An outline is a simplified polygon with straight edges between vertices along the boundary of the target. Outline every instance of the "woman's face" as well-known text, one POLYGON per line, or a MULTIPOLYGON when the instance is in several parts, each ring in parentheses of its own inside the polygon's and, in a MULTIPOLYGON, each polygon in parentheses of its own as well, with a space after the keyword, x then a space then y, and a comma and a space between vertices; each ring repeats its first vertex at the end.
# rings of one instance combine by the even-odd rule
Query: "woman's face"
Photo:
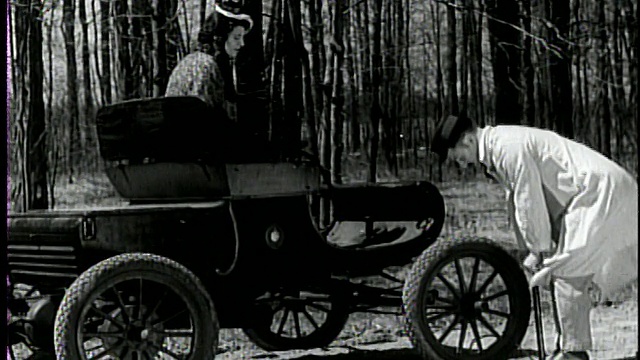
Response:
POLYGON ((235 58, 240 50, 244 45, 244 37, 246 33, 245 27, 238 25, 233 28, 229 34, 225 43, 225 50, 227 54, 228 54, 230 58, 235 58))

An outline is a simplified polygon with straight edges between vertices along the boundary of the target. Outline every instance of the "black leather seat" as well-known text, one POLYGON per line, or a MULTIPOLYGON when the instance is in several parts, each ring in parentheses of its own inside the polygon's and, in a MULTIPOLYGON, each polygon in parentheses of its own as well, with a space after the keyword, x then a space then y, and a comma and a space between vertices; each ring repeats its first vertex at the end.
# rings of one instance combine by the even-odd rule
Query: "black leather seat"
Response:
POLYGON ((330 197, 334 210, 334 220, 339 221, 349 221, 392 224, 384 230, 376 232, 375 227, 370 226, 371 234, 353 234, 360 237, 350 245, 342 246, 327 242, 328 254, 338 270, 347 271, 352 274, 370 274, 389 266, 401 266, 408 263, 436 240, 443 226, 445 215, 444 200, 435 186, 427 182, 414 182, 412 183, 384 183, 372 185, 359 184, 337 186, 327 190, 326 196, 330 197), (407 226, 429 226, 427 231, 417 231, 407 226))

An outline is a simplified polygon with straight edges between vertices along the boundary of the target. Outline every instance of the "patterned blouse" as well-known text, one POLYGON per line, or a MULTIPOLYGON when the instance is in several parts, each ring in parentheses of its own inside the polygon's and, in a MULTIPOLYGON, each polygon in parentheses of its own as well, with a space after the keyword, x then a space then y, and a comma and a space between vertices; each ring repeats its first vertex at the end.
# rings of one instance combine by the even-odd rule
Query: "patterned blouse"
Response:
POLYGON ((203 52, 194 52, 181 60, 171 74, 168 83, 165 96, 198 96, 208 104, 213 107, 223 107, 227 112, 227 114, 232 120, 236 121, 235 107, 225 97, 225 82, 221 70, 214 57, 203 52))

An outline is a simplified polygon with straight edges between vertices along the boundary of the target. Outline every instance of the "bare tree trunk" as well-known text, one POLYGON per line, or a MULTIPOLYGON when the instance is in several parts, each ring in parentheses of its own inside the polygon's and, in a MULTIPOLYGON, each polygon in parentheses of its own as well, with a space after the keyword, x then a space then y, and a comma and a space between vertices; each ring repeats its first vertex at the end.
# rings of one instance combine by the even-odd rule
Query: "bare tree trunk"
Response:
MULTIPOLYGON (((444 114, 445 110, 445 100, 442 58, 440 25, 441 19, 439 10, 432 1, 430 7, 432 18, 432 23, 433 33, 435 34, 436 60, 436 81, 437 103, 435 107, 435 118, 436 122, 440 120, 444 114)), ((437 180, 442 182, 442 165, 438 161, 436 167, 437 171, 437 180)))
POLYGON ((170 73, 175 67, 180 59, 181 51, 181 35, 178 18, 178 0, 163 0, 162 3, 164 3, 165 18, 163 22, 164 26, 166 26, 166 53, 167 79, 170 73))
POLYGON ((606 157, 611 157, 611 119, 609 99, 609 89, 608 82, 610 78, 608 62, 609 62, 608 37, 606 25, 605 8, 604 2, 597 2, 597 22, 599 27, 598 36, 599 43, 598 66, 597 71, 600 82, 599 94, 598 98, 600 107, 599 116, 600 122, 599 126, 601 137, 600 150, 606 157))
POLYGON ((404 16, 403 1, 399 0, 395 2, 395 17, 396 27, 395 42, 396 46, 395 53, 396 72, 394 98, 395 108, 394 113, 394 133, 393 142, 394 146, 393 153, 394 164, 393 165, 394 174, 397 178, 399 174, 399 167, 403 166, 402 162, 406 157, 406 152, 404 147, 406 136, 404 129, 406 121, 406 117, 404 113, 404 99, 407 99, 410 94, 403 91, 404 75, 406 69, 403 56, 407 47, 406 38, 404 33, 405 26, 409 26, 403 18, 404 16), (398 158, 398 153, 402 154, 402 157, 398 158))
POLYGON ((455 0, 451 0, 451 2, 447 3, 447 47, 448 51, 447 56, 447 89, 448 93, 447 100, 447 112, 450 114, 458 114, 459 109, 458 108, 457 77, 457 63, 456 56, 457 58, 456 27, 455 0))
POLYGON ((160 96, 165 93, 170 71, 169 65, 167 59, 167 11, 166 2, 164 1, 158 4, 156 8, 156 39, 156 51, 155 56, 157 68, 154 83, 154 96, 160 96))
POLYGON ((462 30, 462 58, 459 63, 460 83, 460 100, 459 107, 465 111, 467 115, 470 115, 468 100, 469 100, 468 78, 469 72, 469 61, 466 59, 470 59, 469 43, 469 39, 471 35, 471 32, 469 28, 469 16, 472 16, 470 10, 466 9, 462 12, 461 32, 462 30))
POLYGON ((101 27, 108 26, 100 23, 100 20, 96 11, 96 1, 91 1, 91 14, 93 26, 93 37, 94 41, 93 58, 93 67, 94 67, 97 80, 98 87, 94 89, 96 96, 94 97, 94 101, 97 107, 100 107, 103 103, 104 96, 101 92, 101 87, 102 81, 101 71, 99 63, 100 61, 100 45, 99 47, 100 41, 98 26, 99 22, 101 27))
POLYGON ((78 0, 79 14, 79 19, 81 23, 83 40, 82 38, 82 60, 83 76, 84 98, 85 114, 86 120, 93 118, 94 112, 94 102, 92 94, 91 78, 91 74, 90 70, 91 66, 90 61, 89 40, 88 35, 89 34, 85 3, 85 0, 78 0))
POLYGON ((393 156, 393 114, 394 108, 392 104, 393 100, 390 95, 391 91, 391 79, 395 78, 395 64, 392 54, 393 50, 392 48, 394 41, 391 37, 392 35, 392 2, 388 1, 383 4, 384 8, 381 14, 381 18, 384 25, 381 29, 382 54, 380 99, 382 114, 381 122, 380 145, 388 170, 393 172, 393 165, 394 161, 393 156))
POLYGON ((302 27, 299 3, 293 2, 291 7, 294 11, 290 15, 293 25, 293 30, 295 42, 295 47, 297 51, 297 56, 301 62, 302 70, 303 101, 304 115, 306 124, 307 138, 312 154, 318 156, 318 145, 317 122, 316 115, 314 111, 313 86, 309 56, 304 45, 304 40, 302 36, 302 27))
MULTIPOLYGON (((311 72, 313 77, 315 114, 316 119, 321 119, 324 101, 323 86, 324 79, 323 78, 322 70, 325 66, 325 52, 323 44, 324 33, 320 0, 310 0, 309 4, 310 31, 311 53, 311 72)), ((320 125, 321 121, 319 121, 318 126, 320 125)))
MULTIPOLYGON (((640 81, 640 71, 638 71, 638 53, 640 50, 640 30, 638 30, 638 21, 640 18, 640 7, 636 2, 636 13, 634 21, 628 21, 632 24, 628 25, 631 29, 635 29, 635 31, 631 31, 633 34, 634 41, 632 41, 635 47, 631 61, 630 61, 633 65, 629 72, 631 79, 635 78, 635 84, 632 80, 631 90, 630 91, 631 99, 637 99, 638 84, 640 81)), ((638 102, 634 101, 633 103, 635 107, 635 115, 636 121, 632 122, 632 128, 637 135, 638 128, 638 122, 640 118, 638 115, 638 102)), ((632 135, 631 140, 634 148, 633 150, 633 154, 638 154, 637 136, 635 139, 632 135)), ((630 2, 630 12, 633 13, 633 6, 630 2)))
POLYGON ((359 118, 360 94, 358 88, 358 84, 359 74, 356 70, 356 61, 358 58, 357 54, 354 50, 353 42, 359 37, 353 20, 355 13, 353 9, 348 12, 348 22, 345 26, 347 32, 346 39, 346 52, 348 55, 346 59, 346 63, 347 79, 349 79, 350 98, 350 115, 347 121, 349 125, 348 132, 348 137, 349 143, 348 150, 351 154, 360 150, 360 122, 359 118))
POLYGON ((31 153, 28 144, 28 136, 27 121, 29 114, 30 93, 28 88, 29 84, 29 52, 30 40, 28 36, 17 36, 17 34, 28 34, 31 21, 29 8, 31 0, 22 0, 14 5, 12 28, 12 67, 12 93, 11 120, 15 121, 12 128, 12 137, 16 146, 10 149, 14 149, 19 168, 16 172, 20 179, 11 190, 11 199, 16 201, 12 204, 14 211, 20 212, 27 211, 30 207, 29 200, 33 197, 29 194, 33 191, 29 185, 31 179, 28 159, 31 153))
MULTIPOLYGON (((52 12, 50 16, 50 22, 47 28, 47 38, 48 72, 49 76, 48 83, 46 116, 45 124, 48 132, 48 139, 58 139, 62 137, 60 129, 62 124, 54 124, 52 115, 53 103, 54 82, 53 77, 53 54, 52 39, 54 23, 55 23, 54 13, 52 12)), ((51 141, 50 145, 52 149, 48 158, 49 164, 49 170, 48 190, 50 198, 50 207, 55 209, 55 187, 59 157, 59 149, 64 147, 55 141, 51 141)))
MULTIPOLYGON (((267 26, 265 43, 264 46, 264 58, 267 65, 266 71, 269 75, 271 72, 271 62, 273 58, 275 49, 275 43, 276 39, 275 35, 276 31, 276 26, 278 26, 278 12, 281 11, 280 6, 281 0, 271 0, 270 9, 271 11, 268 24, 267 26)), ((270 82, 268 85, 271 86, 270 82)))
POLYGON ((130 96, 133 98, 140 98, 143 92, 142 87, 142 77, 144 72, 143 68, 145 67, 143 58, 144 48, 144 37, 142 31, 142 23, 144 14, 146 10, 146 0, 137 0, 132 2, 131 11, 132 16, 131 21, 130 55, 131 57, 131 92, 130 96))
POLYGON ((298 42, 292 30, 298 26, 293 23, 292 15, 296 17, 294 13, 299 13, 299 3, 294 4, 295 1, 285 0, 285 6, 283 15, 285 26, 283 30, 283 94, 282 99, 284 111, 284 121, 281 131, 281 147, 286 158, 296 158, 301 147, 301 124, 300 120, 303 106, 302 70, 298 52, 295 46, 298 42))
POLYGON ((468 102, 467 114, 479 124, 480 122, 480 110, 481 95, 478 89, 478 84, 476 81, 477 72, 479 71, 478 66, 476 47, 476 43, 478 40, 475 17, 473 11, 468 10, 465 14, 467 32, 465 33, 469 38, 467 54, 468 54, 469 80, 470 98, 468 102))
POLYGON ((531 126, 534 126, 535 122, 534 75, 534 68, 532 62, 532 44, 530 35, 531 33, 531 0, 523 0, 521 5, 523 11, 522 20, 522 24, 524 32, 523 41, 522 64, 522 75, 523 79, 522 83, 524 88, 523 115, 524 124, 531 126))
MULTIPOLYGON (((640 50, 640 32, 638 22, 640 19, 640 7, 636 2, 636 9, 635 20, 631 21, 629 27, 636 30, 634 32, 633 30, 635 41, 632 42, 635 43, 635 50, 633 53, 633 64, 632 71, 630 73, 631 78, 635 78, 635 85, 631 85, 630 95, 632 95, 631 99, 637 99, 637 87, 640 80, 640 72, 638 69, 638 58, 640 50)), ((634 126, 631 127, 637 132, 637 125, 640 120, 640 107, 637 101, 634 101, 635 111, 635 121, 633 122, 634 126)), ((636 141, 637 135, 634 140, 632 136, 631 142, 634 142, 634 146, 633 153, 636 154, 638 150, 636 141)), ((633 12, 633 7, 630 3, 630 12, 633 12)))
POLYGON ((377 165, 379 134, 379 126, 382 115, 382 110, 380 106, 380 90, 381 82, 380 73, 382 65, 381 44, 381 22, 382 0, 374 0, 372 18, 373 32, 372 37, 373 43, 373 47, 371 55, 372 85, 372 98, 370 114, 371 120, 371 131, 370 164, 368 178, 369 183, 375 183, 377 180, 377 165))
POLYGON ((413 168, 418 168, 419 164, 418 155, 418 144, 420 136, 420 132, 419 117, 414 115, 416 113, 415 96, 414 91, 412 62, 410 59, 410 51, 409 44, 411 44, 411 27, 412 9, 411 2, 407 0, 405 4, 405 17, 406 21, 405 34, 405 64, 407 75, 407 89, 408 103, 407 114, 409 118, 409 137, 408 148, 412 149, 413 163, 413 168))
POLYGON ((343 139, 343 126, 344 120, 342 115, 343 107, 343 59, 344 53, 343 30, 343 1, 337 1, 332 3, 333 11, 332 32, 334 48, 332 52, 333 56, 333 83, 331 107, 331 141, 332 145, 331 158, 331 163, 332 183, 337 184, 342 184, 342 156, 344 148, 343 139))
POLYGON ((102 104, 110 104, 112 100, 111 77, 110 45, 110 0, 100 0, 101 45, 102 73, 101 82, 102 104))
MULTIPOLYGON (((599 129, 600 125, 600 121, 597 116, 590 116, 587 121, 589 122, 589 126, 587 126, 588 131, 588 135, 589 141, 594 148, 600 150, 602 141, 601 137, 601 133, 599 129)), ((588 114, 599 111, 599 106, 596 101, 585 101, 585 113, 588 114)), ((585 80, 583 83, 584 89, 584 93, 585 99, 592 99, 598 95, 591 95, 590 89, 589 82, 585 80)), ((588 56, 584 55, 584 61, 582 70, 583 72, 583 78, 588 80, 588 56)))
MULTIPOLYGON (((629 44, 627 47, 628 59, 628 70, 629 78, 633 80, 630 83, 628 104, 632 104, 631 112, 635 109, 636 119, 629 125, 635 135, 637 132, 637 128, 638 120, 637 116, 638 112, 638 81, 640 73, 638 70, 638 58, 640 50, 639 42, 640 38, 639 31, 640 7, 637 2, 631 0, 627 0, 625 8, 625 14, 626 30, 629 34, 630 39, 629 44), (635 5, 635 17, 634 14, 634 3, 635 5)), ((637 145, 637 136, 630 136, 630 140, 634 146, 637 145)), ((634 152, 638 152, 636 148, 634 152)))
MULTIPOLYGON (((274 32, 272 56, 269 73, 270 79, 270 113, 270 119, 268 133, 268 141, 277 148, 281 145, 282 121, 283 116, 282 91, 282 67, 283 37, 281 28, 277 25, 274 32)), ((279 0, 272 9, 274 20, 278 24, 284 21, 283 17, 284 7, 283 0, 279 0)))
POLYGON ((150 97, 154 97, 155 77, 154 35, 153 24, 154 10, 150 1, 148 0, 143 0, 144 16, 142 20, 142 27, 145 39, 144 44, 144 57, 142 69, 143 69, 143 76, 144 88, 142 96, 150 97))
POLYGON ((64 0, 63 5, 63 23, 62 30, 65 41, 67 79, 66 106, 67 115, 69 120, 70 128, 68 171, 68 180, 70 184, 74 182, 74 172, 75 168, 78 164, 76 157, 79 159, 82 150, 78 143, 80 128, 79 130, 78 105, 78 93, 76 56, 75 47, 75 16, 73 0, 64 0))
POLYGON ((571 50, 565 39, 569 36, 570 8, 569 2, 564 0, 551 0, 551 16, 548 20, 556 27, 551 32, 550 44, 556 47, 559 52, 552 52, 549 71, 551 76, 551 98, 552 108, 550 120, 559 133, 570 138, 574 137, 573 130, 573 103, 571 69, 571 61, 572 59, 571 50))
MULTIPOLYGON (((91 69, 89 43, 89 32, 87 18, 85 0, 78 0, 79 18, 81 25, 82 36, 81 55, 83 79, 84 111, 83 116, 83 121, 80 121, 80 127, 81 139, 85 140, 81 142, 83 151, 87 151, 90 149, 96 149, 93 145, 94 138, 92 125, 94 116, 94 101, 92 92, 91 69)), ((87 170, 95 170, 95 162, 86 162, 87 170)))
MULTIPOLYGON (((581 122, 588 118, 585 114, 584 109, 584 103, 581 70, 582 57, 581 59, 582 50, 582 46, 577 46, 574 54, 575 58, 574 65, 575 63, 574 70, 576 82, 576 97, 574 109, 573 121, 574 127, 574 133, 579 141, 585 141, 586 135, 585 137, 584 130, 585 126, 581 126, 581 122)), ((580 0, 575 0, 573 9, 574 23, 581 24, 580 9, 580 0)), ((580 44, 581 38, 584 34, 578 33, 574 36, 577 37, 580 44)))
MULTIPOLYGON (((538 66, 539 77, 537 91, 538 106, 537 107, 539 113, 537 127, 552 128, 552 124, 550 122, 552 109, 551 104, 551 89, 552 83, 549 67, 550 69, 551 50, 547 47, 540 48, 539 62, 542 66, 538 66)), ((539 17, 545 19, 551 18, 550 1, 552 0, 540 0, 538 7, 540 8, 539 17)), ((551 43, 550 29, 542 25, 541 29, 542 37, 547 43, 551 43)))
POLYGON ((206 17, 207 0, 200 0, 200 5, 199 14, 200 18, 199 20, 200 28, 202 29, 204 26, 205 21, 206 17))
MULTIPOLYGON (((426 149, 430 149, 431 139, 429 124, 430 115, 429 108, 429 104, 431 100, 429 94, 429 86, 430 82, 429 71, 424 71, 422 91, 423 93, 423 105, 422 116, 424 124, 424 144, 426 149)), ((422 68, 427 69, 429 65, 429 57, 428 44, 431 43, 428 31, 426 27, 422 27, 422 39, 423 43, 422 50, 422 68)), ((427 9, 425 4, 422 14, 422 23, 427 25, 427 9)))
POLYGON ((488 24, 492 46, 492 59, 495 97, 494 101, 495 107, 495 119, 497 124, 519 124, 522 117, 522 107, 519 98, 519 90, 515 84, 520 80, 520 66, 521 56, 518 49, 520 33, 511 26, 518 24, 518 3, 511 0, 492 0, 487 7, 487 11, 490 16, 488 24))
POLYGON ((445 108, 444 84, 442 60, 441 39, 440 27, 439 26, 441 19, 439 9, 438 10, 432 1, 431 4, 431 13, 433 21, 432 23, 433 31, 435 35, 436 55, 436 89, 437 95, 436 118, 438 121, 443 115, 445 108))
MULTIPOLYGON (((321 144, 320 149, 320 162, 325 168, 331 170, 331 124, 331 96, 334 66, 333 57, 333 52, 335 47, 333 43, 335 40, 330 37, 329 42, 327 58, 326 58, 322 85, 323 95, 322 93, 323 99, 322 113, 320 123, 320 140, 321 144)), ((333 22, 333 17, 331 13, 333 9, 328 5, 330 4, 325 2, 321 13, 323 18, 328 18, 333 22)))
MULTIPOLYGON (((262 33, 262 0, 245 0, 243 11, 253 19, 254 25, 250 32, 245 37, 245 46, 236 59, 238 90, 239 95, 237 105, 239 122, 254 138, 257 142, 262 143, 266 142, 268 129, 269 119, 266 115, 268 111, 268 102, 266 96, 267 85, 265 80, 265 58, 262 33)), ((302 107, 301 69, 299 61, 291 64, 296 77, 295 86, 299 91, 295 96, 296 107, 302 107)), ((288 129, 293 134, 297 134, 296 140, 300 139, 300 127, 298 119, 288 129)), ((300 3, 290 5, 290 11, 300 13, 300 3)), ((294 57, 298 56, 294 48, 289 53, 294 57)), ((299 21, 299 15, 296 15, 295 21, 299 21)))
POLYGON ((619 2, 615 1, 613 5, 612 45, 613 49, 612 68, 613 81, 611 83, 612 88, 614 116, 615 120, 615 138, 614 157, 621 160, 623 153, 623 141, 624 127, 623 123, 631 114, 627 112, 626 96, 624 87, 623 66, 624 62, 621 49, 622 47, 620 33, 620 23, 621 11, 619 2))
MULTIPOLYGON (((372 102, 372 66, 370 26, 371 26, 369 14, 370 10, 368 1, 362 2, 362 11, 357 12, 356 17, 359 29, 361 29, 359 38, 361 49, 360 53, 361 65, 361 70, 362 92, 363 96, 362 101, 362 109, 363 117, 370 113, 372 102)), ((363 153, 368 162, 370 161, 371 149, 371 129, 370 122, 363 122, 363 126, 361 126, 362 138, 361 144, 363 147, 363 153)))
POLYGON ((122 82, 121 88, 124 92, 120 95, 123 100, 131 99, 136 97, 133 88, 134 82, 132 64, 131 66, 130 37, 129 12, 127 0, 115 0, 115 13, 116 19, 114 20, 117 28, 116 37, 118 45, 118 65, 120 69, 120 78, 122 82))
MULTIPOLYGON (((477 88, 477 121, 479 125, 484 126, 485 124, 485 108, 483 84, 482 73, 483 56, 482 43, 483 18, 482 14, 479 14, 476 26, 475 37, 476 37, 474 50, 475 54, 475 81, 477 88)), ((479 11, 484 13, 484 7, 481 2, 479 5, 479 11)), ((475 24, 475 15, 473 18, 475 24)))
POLYGON ((41 15, 42 3, 38 1, 30 0, 25 11, 28 29, 28 69, 29 77, 28 81, 29 95, 27 104, 28 112, 26 147, 28 151, 25 155, 27 174, 26 190, 27 198, 25 210, 36 209, 48 209, 48 192, 47 181, 48 165, 46 148, 47 140, 45 129, 45 119, 43 93, 43 81, 44 83, 42 48, 43 43, 41 15))

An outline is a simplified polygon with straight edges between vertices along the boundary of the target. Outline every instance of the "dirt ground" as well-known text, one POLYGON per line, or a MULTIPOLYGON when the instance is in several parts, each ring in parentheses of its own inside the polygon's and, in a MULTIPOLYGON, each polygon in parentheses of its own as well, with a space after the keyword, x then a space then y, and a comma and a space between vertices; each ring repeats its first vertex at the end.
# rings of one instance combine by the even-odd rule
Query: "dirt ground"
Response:
MULTIPOLYGON (((248 341, 240 329, 223 330, 220 339, 221 359, 263 359, 350 360, 369 359, 373 360, 394 359, 417 359, 411 348, 410 342, 403 331, 402 318, 398 316, 362 314, 352 314, 349 322, 338 338, 328 348, 305 351, 265 352, 248 341)), ((506 214, 503 191, 498 185, 482 181, 470 183, 441 184, 439 188, 445 196, 447 207, 447 222, 442 234, 446 236, 472 235, 488 237, 500 242, 512 242, 513 238, 506 214)), ((596 305, 592 311, 591 318, 594 342, 594 348, 590 355, 592 360, 618 360, 635 359, 638 348, 638 307, 637 286, 628 290, 619 301, 612 305, 596 305)), ((541 294, 543 313, 545 341, 547 354, 555 349, 555 333, 550 304, 550 294, 544 290, 541 294)), ((528 333, 523 342, 511 359, 537 359, 537 346, 534 323, 532 314, 528 333)), ((592 294, 596 303, 598 299, 596 294, 592 294)))
MULTIPOLYGON (((398 359, 418 359, 411 349, 410 341, 402 332, 402 318, 393 316, 370 315, 372 316, 353 316, 337 340, 325 349, 317 349, 306 351, 265 352, 251 344, 240 330, 222 330, 220 347, 223 352, 218 358, 233 360, 239 359, 336 360, 355 360, 366 359, 375 360, 398 359)), ((630 300, 615 306, 600 306, 593 309, 591 322, 593 327, 594 349, 590 354, 592 360, 619 360, 636 359, 635 355, 638 348, 638 300, 630 300)), ((518 351, 509 359, 538 359, 534 323, 532 319, 526 336, 518 351)), ((545 310, 544 319, 544 329, 546 349, 550 353, 554 348, 554 327, 552 318, 549 312, 545 310)))
MULTIPOLYGON (((239 329, 225 329, 220 333, 219 359, 277 359, 350 360, 417 359, 403 330, 402 320, 401 316, 363 314, 357 313, 351 315, 349 321, 337 339, 328 348, 303 351, 269 352, 262 350, 250 342, 239 329)), ((501 242, 512 242, 513 238, 506 214, 503 192, 497 185, 482 181, 469 183, 438 184, 439 188, 445 196, 447 207, 447 220, 442 236, 455 236, 464 235, 483 236, 501 242)), ((596 360, 619 360, 634 359, 638 348, 638 299, 636 286, 625 293, 623 298, 613 304, 597 306, 593 308, 591 321, 595 343, 590 358, 596 360)), ((542 299, 545 340, 547 352, 554 350, 554 326, 550 309, 550 295, 546 292, 542 292, 542 299)), ((534 324, 532 315, 529 330, 523 342, 511 359, 537 359, 534 324)), ((83 201, 69 201, 77 204, 83 201)), ((594 301, 598 300, 595 294, 594 301)))

